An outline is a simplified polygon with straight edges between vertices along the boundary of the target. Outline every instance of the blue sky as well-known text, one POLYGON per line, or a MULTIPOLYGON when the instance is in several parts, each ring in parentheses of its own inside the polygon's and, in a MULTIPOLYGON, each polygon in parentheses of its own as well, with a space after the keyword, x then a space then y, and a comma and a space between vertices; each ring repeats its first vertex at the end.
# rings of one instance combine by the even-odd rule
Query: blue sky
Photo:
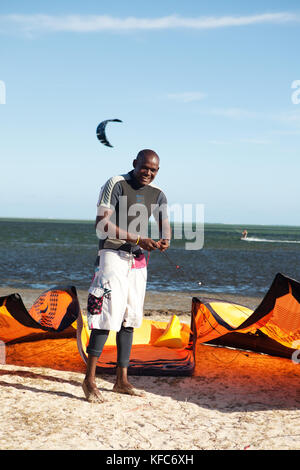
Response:
POLYGON ((300 5, 298 1, 185 1, 170 0, 146 2, 132 0, 98 1, 12 1, 0 4, 0 84, 5 85, 5 103, 0 103, 0 152, 1 158, 0 217, 93 219, 100 186, 111 176, 131 170, 133 158, 141 148, 152 148, 161 156, 161 167, 156 182, 165 192, 170 204, 205 204, 205 222, 252 224, 300 225, 299 143, 300 135, 300 105, 292 101, 292 83, 300 78, 299 54, 300 34, 300 5), (106 148, 96 138, 96 127, 101 120, 119 117, 124 122, 108 125, 107 135, 114 147, 106 148))

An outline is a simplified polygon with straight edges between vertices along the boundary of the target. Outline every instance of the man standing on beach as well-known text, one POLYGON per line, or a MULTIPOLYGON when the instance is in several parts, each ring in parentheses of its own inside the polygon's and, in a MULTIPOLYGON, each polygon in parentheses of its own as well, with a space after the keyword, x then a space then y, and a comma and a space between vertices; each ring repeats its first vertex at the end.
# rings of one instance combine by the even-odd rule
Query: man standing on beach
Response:
POLYGON ((133 170, 127 174, 110 178, 101 189, 97 207, 96 232, 99 239, 99 255, 97 259, 97 268, 89 291, 88 302, 88 322, 91 332, 89 344, 87 349, 88 355, 86 375, 82 386, 86 397, 90 401, 103 402, 103 398, 95 383, 96 366, 110 330, 116 331, 117 355, 116 381, 113 390, 115 392, 141 396, 144 392, 137 390, 129 383, 127 375, 134 329, 141 326, 146 285, 147 265, 143 250, 151 251, 157 249, 164 252, 169 246, 171 231, 167 213, 167 199, 163 192, 152 183, 159 169, 159 157, 154 151, 146 149, 140 151, 133 162, 133 170), (159 227, 159 242, 148 237, 148 222, 152 213, 159 227))

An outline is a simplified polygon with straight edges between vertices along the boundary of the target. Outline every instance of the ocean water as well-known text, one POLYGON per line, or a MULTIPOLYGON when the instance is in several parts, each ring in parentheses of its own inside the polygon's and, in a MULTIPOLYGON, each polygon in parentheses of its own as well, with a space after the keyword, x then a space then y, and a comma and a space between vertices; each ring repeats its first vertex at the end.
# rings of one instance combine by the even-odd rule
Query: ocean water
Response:
MULTIPOLYGON (((300 227, 282 226, 270 226, 206 224, 204 228, 204 244, 201 250, 185 250, 186 240, 172 240, 170 249, 164 254, 158 251, 150 253, 148 268, 148 290, 163 291, 190 291, 221 294, 233 294, 249 296, 261 296, 267 291, 276 274, 280 272, 300 281, 300 227), (241 241, 241 234, 245 227, 248 231, 248 238, 241 241)), ((61 221, 0 219, 0 287, 47 289, 59 285, 75 285, 77 289, 88 289, 93 275, 95 258, 97 253, 97 242, 93 222, 75 221, 61 221)))

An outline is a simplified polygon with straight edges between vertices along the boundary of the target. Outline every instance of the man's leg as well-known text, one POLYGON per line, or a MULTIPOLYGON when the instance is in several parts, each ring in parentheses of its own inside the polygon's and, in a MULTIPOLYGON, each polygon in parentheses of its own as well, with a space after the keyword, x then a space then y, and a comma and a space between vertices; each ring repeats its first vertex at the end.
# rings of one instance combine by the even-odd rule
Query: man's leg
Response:
POLYGON ((117 351, 117 363, 116 378, 116 382, 113 388, 114 392, 122 393, 131 395, 142 396, 146 395, 143 392, 136 389, 129 383, 127 374, 128 370, 130 355, 132 346, 133 332, 133 327, 126 327, 122 326, 120 330, 116 335, 117 351))
POLYGON ((88 355, 87 365, 85 378, 82 387, 84 391, 86 397, 88 401, 95 402, 103 402, 104 399, 97 387, 95 382, 96 368, 97 362, 102 352, 103 348, 108 336, 109 332, 108 330, 93 329, 91 333, 89 344, 87 349, 88 355))
MULTIPOLYGON (((143 307, 146 287, 147 269, 145 256, 143 254, 140 258, 134 258, 134 262, 128 276, 128 292, 126 312, 124 318, 124 324, 130 324, 137 328, 142 324, 143 311, 143 307)), ((117 392, 140 396, 145 396, 144 392, 137 390, 129 383, 127 375, 133 336, 133 327, 122 327, 117 336, 118 354, 117 376, 115 385, 113 390, 117 392)))

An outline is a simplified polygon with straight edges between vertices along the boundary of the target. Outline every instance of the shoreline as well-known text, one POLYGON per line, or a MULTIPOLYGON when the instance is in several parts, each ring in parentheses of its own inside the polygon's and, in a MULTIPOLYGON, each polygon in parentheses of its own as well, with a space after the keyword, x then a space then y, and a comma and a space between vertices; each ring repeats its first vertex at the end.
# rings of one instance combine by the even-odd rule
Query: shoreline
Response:
MULTIPOLYGON (((200 297, 199 292, 177 291, 156 291, 146 290, 144 306, 144 316, 153 318, 155 320, 168 320, 172 314, 182 317, 181 320, 189 323, 192 299, 194 297, 214 299, 216 300, 233 302, 247 307, 253 310, 261 303, 262 296, 244 296, 236 294, 225 294, 203 293, 200 297)), ((32 305, 35 301, 46 289, 17 288, 9 287, 0 287, 0 297, 15 293, 20 295, 26 308, 30 309, 32 305)), ((82 313, 85 314, 86 310, 88 291, 86 290, 77 289, 77 293, 80 306, 82 313)))
MULTIPOLYGON (((186 313, 190 313, 191 301, 193 297, 206 298, 222 301, 227 301, 243 305, 254 310, 259 304, 264 296, 253 296, 237 294, 207 292, 193 291, 176 291, 172 290, 168 291, 162 291, 146 290, 145 301, 144 306, 145 310, 167 310, 174 309, 186 313)), ((0 287, 0 297, 16 293, 20 294, 25 305, 25 306, 30 308, 33 303, 46 289, 38 289, 8 286, 6 287, 0 287)), ((85 310, 87 301, 88 290, 80 289, 76 288, 79 302, 82 309, 85 310)))

